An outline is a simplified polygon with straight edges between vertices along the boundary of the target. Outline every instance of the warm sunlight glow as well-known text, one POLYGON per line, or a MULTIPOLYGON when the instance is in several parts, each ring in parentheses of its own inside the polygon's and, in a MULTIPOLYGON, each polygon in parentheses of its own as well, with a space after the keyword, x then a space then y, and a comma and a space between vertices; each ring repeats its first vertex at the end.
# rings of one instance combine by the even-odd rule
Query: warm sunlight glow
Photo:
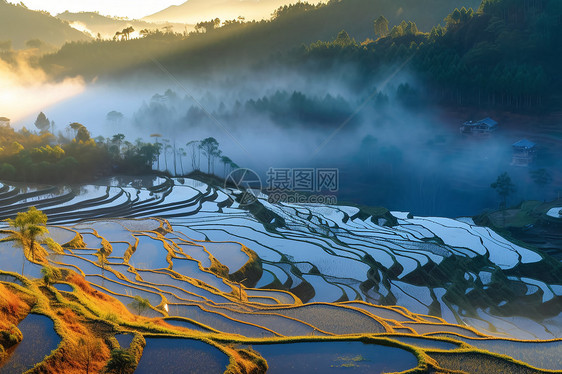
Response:
POLYGON ((0 116, 11 118, 12 124, 25 117, 38 112, 58 102, 78 94, 84 90, 84 85, 82 79, 78 78, 64 80, 62 83, 51 83, 47 82, 44 73, 31 68, 23 62, 18 63, 16 68, 13 67, 0 60, 0 85, 3 89, 0 92, 0 116))
POLYGON ((87 33, 94 37, 96 36, 87 26, 80 22, 73 22, 69 24, 71 25, 70 26, 79 31, 87 33))
POLYGON ((76 95, 83 91, 84 87, 78 80, 66 81, 61 84, 44 84, 28 86, 6 85, 4 79, 0 77, 0 84, 4 87, 9 87, 9 92, 4 91, 0 93, 0 113, 5 116, 11 119, 12 123, 16 123, 19 120, 35 113, 37 113, 54 104, 76 95))
MULTIPOLYGON (((184 0, 161 0, 156 2, 148 0, 85 0, 81 1, 69 0, 27 0, 24 4, 31 9, 42 10, 48 11, 54 15, 61 13, 67 10, 71 12, 96 11, 102 13, 100 14, 133 18, 141 18, 172 5, 178 5, 184 2, 184 0)), ((20 2, 12 0, 10 2, 16 4, 20 2)))
MULTIPOLYGON (((103 15, 126 17, 130 19, 140 19, 163 10, 171 6, 184 4, 186 0, 163 0, 159 1, 141 0, 85 0, 81 1, 69 0, 30 0, 24 2, 29 9, 49 11, 53 16, 66 11, 75 12, 89 12, 96 11, 103 15)), ((192 4, 196 8, 202 8, 198 14, 183 15, 179 16, 180 22, 187 20, 190 22, 196 22, 206 17, 210 17, 206 12, 212 10, 212 13, 225 19, 233 19, 240 15, 238 9, 232 12, 228 11, 229 7, 227 2, 214 1, 209 5, 199 1, 193 1, 198 4, 192 4)), ((251 14, 251 18, 269 18, 271 11, 279 6, 296 2, 296 0, 276 0, 271 2, 263 1, 248 1, 251 5, 247 5, 246 13, 251 14), (270 8, 266 13, 259 11, 255 15, 253 11, 262 7, 270 8)), ((317 3, 326 1, 312 0, 308 3, 317 3)), ((13 0, 8 1, 18 5, 19 1, 13 0)), ((168 21, 175 21, 172 16, 168 21)))
POLYGON ((0 0, 0 373, 309 373, 562 373, 562 0, 0 0))

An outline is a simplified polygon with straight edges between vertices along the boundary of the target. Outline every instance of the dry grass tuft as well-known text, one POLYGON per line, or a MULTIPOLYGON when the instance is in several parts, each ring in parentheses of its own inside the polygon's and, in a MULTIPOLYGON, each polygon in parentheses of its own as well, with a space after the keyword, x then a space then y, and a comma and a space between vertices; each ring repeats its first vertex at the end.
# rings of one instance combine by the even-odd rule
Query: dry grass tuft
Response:
POLYGON ((67 275, 66 281, 75 285, 81 290, 85 293, 91 296, 102 299, 107 299, 107 295, 104 294, 96 290, 92 287, 90 285, 85 279, 85 278, 78 274, 74 272, 69 272, 68 277, 67 275))
POLYGON ((64 244, 63 245, 64 248, 75 249, 83 249, 87 247, 86 243, 84 242, 83 237, 80 233, 76 232, 76 236, 69 242, 64 244))
POLYGON ((16 325, 30 312, 31 306, 34 302, 33 298, 28 295, 14 291, 0 283, 0 330, 7 328, 12 325, 16 325))

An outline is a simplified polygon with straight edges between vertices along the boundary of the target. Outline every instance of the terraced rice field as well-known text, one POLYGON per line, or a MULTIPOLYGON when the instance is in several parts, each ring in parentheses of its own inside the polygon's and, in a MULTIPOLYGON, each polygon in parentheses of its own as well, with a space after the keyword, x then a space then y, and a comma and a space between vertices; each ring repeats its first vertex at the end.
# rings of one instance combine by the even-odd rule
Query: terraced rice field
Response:
POLYGON ((553 261, 544 255, 510 242, 489 229, 472 225, 469 221, 430 217, 417 217, 397 212, 373 216, 354 207, 272 204, 262 198, 256 203, 263 213, 255 216, 248 207, 239 207, 234 192, 183 179, 156 179, 145 188, 124 186, 45 189, 45 199, 14 195, 15 188, 5 188, 12 196, 2 210, 5 219, 35 202, 49 217, 50 236, 64 248, 58 254, 49 249, 45 259, 27 260, 6 232, 0 234, 0 284, 15 290, 38 292, 46 297, 39 307, 52 311, 68 302, 87 321, 108 320, 111 326, 97 332, 108 342, 137 354, 137 372, 154 372, 155 368, 181 373, 188 356, 202 358, 190 363, 190 372, 222 372, 246 365, 263 371, 266 361, 270 372, 315 372, 338 371, 381 372, 449 370, 500 372, 538 372, 542 370, 562 370, 560 350, 562 333, 561 300, 562 284, 556 284, 545 273, 553 261), (40 267, 48 264, 64 271, 54 285, 42 284, 40 267), (121 314, 96 309, 89 299, 117 300, 124 305, 121 314), (148 301, 146 308, 140 308, 134 302, 136 296, 148 301), (101 248, 110 249, 107 257, 100 256, 101 248), (133 322, 122 319, 130 313, 133 322))
POLYGON ((171 374, 178 373, 198 373, 202 374, 213 373, 219 373, 225 371, 229 361, 228 356, 215 347, 197 340, 162 338, 151 338, 147 340, 143 355, 135 372, 140 374, 145 373, 147 374, 159 372, 163 372, 171 374))
POLYGON ((253 346, 267 361, 269 365, 268 372, 275 373, 345 373, 351 370, 356 373, 379 373, 400 372, 412 369, 417 366, 417 359, 411 352, 398 348, 365 344, 360 342, 336 341, 334 342, 305 342, 289 344, 266 344, 253 346))
POLYGON ((0 373, 5 374, 19 374, 27 371, 43 360, 45 356, 50 354, 52 350, 56 349, 60 339, 53 327, 53 320, 43 315, 29 314, 18 326, 23 335, 23 339, 21 343, 13 349, 8 358, 4 362, 0 361, 0 373))

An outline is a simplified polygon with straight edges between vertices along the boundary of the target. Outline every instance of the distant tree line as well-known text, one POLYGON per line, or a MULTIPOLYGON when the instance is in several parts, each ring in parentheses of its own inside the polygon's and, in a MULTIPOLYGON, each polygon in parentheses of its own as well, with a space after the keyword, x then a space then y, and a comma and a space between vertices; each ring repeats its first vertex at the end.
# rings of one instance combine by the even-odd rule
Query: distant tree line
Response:
MULTIPOLYGON (((281 128, 297 127, 302 126, 309 128, 322 128, 337 127, 354 115, 355 103, 351 100, 338 95, 325 94, 320 96, 298 91, 277 90, 273 93, 253 99, 242 99, 231 102, 219 102, 216 109, 212 110, 211 115, 221 121, 228 122, 238 122, 242 117, 253 118, 261 118, 266 117, 281 128)), ((155 94, 148 103, 144 103, 133 116, 135 124, 141 128, 148 129, 153 128, 155 124, 166 124, 166 129, 162 128, 158 131, 185 131, 186 125, 192 127, 202 127, 209 118, 208 114, 188 97, 181 98, 178 94, 171 90, 167 90, 163 95, 155 94)), ((389 98, 381 94, 375 98, 377 104, 387 102, 389 98)), ((119 114, 111 114, 112 121, 119 121, 119 114)), ((411 89, 408 85, 398 86, 398 91, 405 87, 411 89)))
MULTIPOLYGON (((508 206, 508 198, 518 190, 507 172, 504 172, 497 177, 496 181, 489 186, 496 191, 501 200, 499 207, 505 210, 508 206)), ((529 169, 529 177, 540 190, 543 195, 544 202, 553 197, 548 195, 547 194, 546 187, 553 182, 552 174, 544 168, 529 169)))
POLYGON ((286 91, 278 91, 272 95, 263 97, 256 100, 250 99, 245 104, 245 110, 250 113, 265 114, 269 116, 272 121, 284 127, 290 126, 291 124, 296 123, 306 126, 311 126, 334 127, 338 126, 353 114, 353 108, 343 97, 339 96, 335 97, 329 94, 321 98, 309 96, 301 92, 297 91, 290 93, 286 91))
POLYGON ((193 141, 186 144, 187 149, 170 144, 169 140, 157 141, 162 135, 152 134, 156 141, 152 143, 138 139, 133 143, 126 140, 124 134, 117 134, 109 138, 99 136, 94 139, 87 128, 79 123, 71 123, 65 130, 66 134, 59 132, 58 137, 49 131, 55 125, 41 112, 35 123, 38 131, 33 132, 25 128, 17 131, 5 122, 0 127, 0 163, 0 178, 5 180, 44 183, 77 182, 91 180, 102 176, 120 174, 142 174, 154 172, 153 165, 157 162, 157 171, 163 171, 176 176, 185 175, 188 171, 183 162, 184 157, 191 157, 191 170, 200 170, 201 153, 207 160, 207 172, 215 174, 215 162, 223 163, 225 174, 238 166, 219 149, 219 143, 213 138, 208 138, 201 141, 193 141), (172 151, 173 172, 168 165, 168 157, 172 151), (164 170, 160 170, 160 160, 163 156, 165 160, 164 170))
POLYGON ((240 167, 220 150, 219 143, 214 137, 209 137, 202 140, 193 140, 185 143, 185 148, 182 146, 177 146, 175 141, 163 138, 160 142, 158 139, 162 138, 161 134, 155 133, 150 136, 156 139, 154 145, 157 150, 156 163, 157 161, 156 170, 165 172, 175 176, 186 175, 192 171, 201 171, 201 160, 203 155, 206 165, 206 170, 208 174, 219 175, 226 177, 229 172, 240 167), (223 164, 223 173, 217 173, 216 169, 216 163, 223 164), (190 164, 183 162, 186 158, 190 160, 190 164), (163 162, 162 167, 160 162, 162 158, 163 162))
POLYGON ((106 175, 117 173, 141 173, 151 171, 153 162, 157 155, 157 148, 152 144, 138 141, 126 149, 121 149, 115 146, 115 141, 109 146, 105 143, 100 143, 91 138, 89 130, 83 125, 79 123, 72 123, 67 128, 66 135, 60 133, 56 136, 49 132, 49 128, 53 125, 42 112, 35 123, 39 131, 35 133, 24 128, 18 131, 5 124, 0 127, 0 157, 0 178, 7 180, 50 183, 83 181, 106 175))

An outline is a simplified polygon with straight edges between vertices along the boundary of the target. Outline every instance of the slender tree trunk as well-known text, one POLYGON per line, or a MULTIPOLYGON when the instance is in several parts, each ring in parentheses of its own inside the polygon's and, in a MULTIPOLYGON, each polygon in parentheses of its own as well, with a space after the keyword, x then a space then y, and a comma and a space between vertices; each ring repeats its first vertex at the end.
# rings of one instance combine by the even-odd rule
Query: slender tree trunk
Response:
MULTIPOLYGON (((160 171, 160 152, 158 152, 157 159, 157 170, 160 171)), ((160 143, 156 142, 158 148, 158 144, 160 143)))
POLYGON ((505 206, 503 210, 502 210, 503 226, 504 228, 506 225, 506 209, 505 206))
POLYGON ((177 170, 176 155, 177 157, 176 148, 176 144, 175 139, 173 144, 174 160, 174 176, 177 176, 177 170))
POLYGON ((179 160, 180 158, 180 164, 182 175, 182 176, 185 175, 183 164, 183 159, 182 161, 183 155, 180 154, 179 160))
POLYGON ((23 254, 22 259, 22 269, 21 274, 23 277, 24 273, 24 268, 26 259, 25 252, 25 247, 23 247, 22 256, 23 254))

